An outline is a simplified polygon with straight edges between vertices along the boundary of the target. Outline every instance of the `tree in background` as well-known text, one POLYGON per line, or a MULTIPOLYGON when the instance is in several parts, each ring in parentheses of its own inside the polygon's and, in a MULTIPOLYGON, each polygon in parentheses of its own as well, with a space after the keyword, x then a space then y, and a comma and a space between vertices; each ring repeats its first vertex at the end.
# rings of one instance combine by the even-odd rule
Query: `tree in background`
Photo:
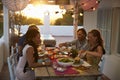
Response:
MULTIPOLYGON (((54 25, 73 25, 73 19, 72 14, 73 16, 73 11, 67 11, 65 12, 67 13, 63 14, 63 18, 59 18, 56 20, 54 25)), ((83 16, 78 15, 78 26, 84 25, 83 24, 83 16)), ((83 13, 83 10, 81 9, 79 9, 79 13, 83 13)))
POLYGON ((31 24, 42 25, 42 24, 41 20, 37 18, 33 18, 29 17, 28 19, 28 17, 21 14, 16 14, 14 15, 15 17, 15 24, 17 25, 21 24, 19 25, 27 25, 31 24))
POLYGON ((3 14, 2 16, 3 12, 3 6, 1 0, 0 1, 0 38, 3 34, 3 14))

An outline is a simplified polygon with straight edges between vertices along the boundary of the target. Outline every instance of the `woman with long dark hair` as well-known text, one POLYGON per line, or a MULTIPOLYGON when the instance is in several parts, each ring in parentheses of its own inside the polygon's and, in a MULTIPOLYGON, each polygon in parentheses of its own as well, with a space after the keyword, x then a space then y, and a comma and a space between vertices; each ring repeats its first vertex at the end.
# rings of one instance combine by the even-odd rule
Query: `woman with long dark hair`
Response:
POLYGON ((40 43, 41 43, 40 36, 40 32, 39 31, 35 29, 30 29, 32 30, 28 30, 25 36, 25 40, 24 45, 22 51, 22 55, 19 60, 18 64, 16 68, 16 77, 20 80, 35 80, 34 68, 33 70, 33 68, 39 67, 45 65, 50 65, 50 62, 38 63, 38 53, 37 49, 40 43))

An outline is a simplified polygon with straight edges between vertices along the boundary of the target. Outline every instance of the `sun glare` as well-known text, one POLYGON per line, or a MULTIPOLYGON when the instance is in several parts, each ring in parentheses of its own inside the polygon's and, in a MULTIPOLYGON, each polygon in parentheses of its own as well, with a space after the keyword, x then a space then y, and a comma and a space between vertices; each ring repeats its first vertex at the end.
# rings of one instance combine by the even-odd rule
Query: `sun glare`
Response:
POLYGON ((23 10, 22 11, 23 15, 28 16, 26 17, 38 18, 42 20, 43 23, 45 12, 49 12, 50 18, 50 22, 54 23, 54 21, 58 18, 62 18, 62 14, 63 14, 67 11, 64 9, 60 9, 58 5, 38 5, 34 6, 30 4, 23 10), (57 14, 55 13, 58 12, 57 14))

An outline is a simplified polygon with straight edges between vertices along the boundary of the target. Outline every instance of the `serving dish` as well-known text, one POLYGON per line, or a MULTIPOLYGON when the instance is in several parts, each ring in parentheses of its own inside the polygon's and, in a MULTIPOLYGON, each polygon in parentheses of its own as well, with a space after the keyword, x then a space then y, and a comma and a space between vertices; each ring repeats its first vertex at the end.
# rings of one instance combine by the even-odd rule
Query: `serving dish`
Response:
POLYGON ((58 64, 65 67, 72 66, 73 62, 74 64, 74 59, 70 58, 58 58, 57 61, 58 64))

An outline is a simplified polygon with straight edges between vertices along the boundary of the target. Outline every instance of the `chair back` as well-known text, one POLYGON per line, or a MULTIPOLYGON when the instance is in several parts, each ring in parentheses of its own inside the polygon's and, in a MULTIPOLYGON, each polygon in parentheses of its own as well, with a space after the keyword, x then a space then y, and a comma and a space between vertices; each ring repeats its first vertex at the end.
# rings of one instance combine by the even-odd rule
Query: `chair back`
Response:
POLYGON ((16 80, 17 79, 18 80, 15 75, 15 72, 17 64, 17 56, 18 50, 17 43, 15 47, 11 46, 11 54, 7 59, 8 67, 10 75, 10 80, 16 80))
POLYGON ((105 62, 105 56, 104 54, 101 58, 101 60, 98 65, 99 65, 99 71, 103 72, 103 70, 105 62))
POLYGON ((14 75, 15 70, 14 67, 15 69, 15 64, 16 63, 12 62, 12 58, 10 57, 8 57, 7 60, 9 70, 10 76, 10 80, 15 80, 15 73, 14 75))
POLYGON ((18 56, 18 45, 17 42, 15 46, 11 46, 11 54, 13 58, 13 60, 15 63, 16 65, 18 62, 17 58, 18 56))

